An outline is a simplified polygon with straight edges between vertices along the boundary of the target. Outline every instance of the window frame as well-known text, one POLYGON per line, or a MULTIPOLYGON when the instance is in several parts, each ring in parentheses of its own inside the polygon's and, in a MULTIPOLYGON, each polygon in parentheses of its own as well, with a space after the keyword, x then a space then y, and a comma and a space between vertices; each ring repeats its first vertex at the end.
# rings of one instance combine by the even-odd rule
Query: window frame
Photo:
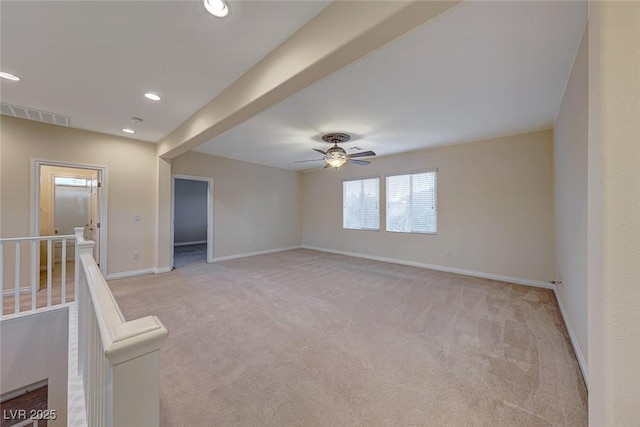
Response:
POLYGON ((389 174, 385 174, 385 232, 392 233, 408 234, 431 235, 438 235, 438 167, 433 168, 430 168, 417 170, 407 171, 389 174), (414 175, 428 173, 432 172, 435 174, 434 179, 435 184, 434 189, 435 194, 434 201, 435 229, 434 231, 425 232, 419 231, 402 231, 390 230, 388 229, 389 213, 389 202, 388 179, 395 176, 414 175))
POLYGON ((371 176, 348 178, 342 179, 342 230, 367 231, 380 231, 381 221, 381 205, 380 201, 381 197, 381 189, 380 185, 381 177, 380 175, 371 175, 371 176), (345 227, 345 187, 344 185, 346 182, 372 180, 370 179, 378 179, 377 204, 378 219, 377 222, 377 228, 349 228, 345 227))

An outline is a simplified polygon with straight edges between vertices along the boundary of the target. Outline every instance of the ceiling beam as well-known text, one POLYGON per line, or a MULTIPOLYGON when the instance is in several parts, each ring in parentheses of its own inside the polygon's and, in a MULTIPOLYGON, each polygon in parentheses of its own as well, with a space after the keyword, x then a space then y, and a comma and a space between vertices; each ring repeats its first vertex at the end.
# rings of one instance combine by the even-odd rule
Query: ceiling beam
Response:
POLYGON ((327 7, 288 39, 162 140, 158 145, 158 156, 167 159, 172 159, 206 142, 360 58, 367 55, 461 2, 456 0, 438 1, 393 1, 335 1, 327 7))

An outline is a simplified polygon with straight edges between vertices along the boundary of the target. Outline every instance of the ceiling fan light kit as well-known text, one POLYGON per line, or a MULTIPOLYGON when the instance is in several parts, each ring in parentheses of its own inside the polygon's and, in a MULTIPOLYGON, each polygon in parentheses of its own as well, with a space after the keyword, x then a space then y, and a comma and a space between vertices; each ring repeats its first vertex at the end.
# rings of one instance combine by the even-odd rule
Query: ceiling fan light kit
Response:
POLYGON ((318 149, 312 149, 315 151, 323 155, 323 159, 300 161, 296 163, 312 161, 324 161, 328 164, 324 168, 332 167, 336 170, 347 162, 363 166, 369 165, 371 161, 365 160, 352 160, 356 157, 362 157, 375 156, 376 154, 372 151, 368 151, 351 154, 347 154, 345 150, 337 145, 339 143, 343 143, 348 141, 351 139, 350 135, 343 133, 331 133, 321 136, 323 141, 335 144, 329 150, 325 151, 318 149))
POLYGON ((347 160, 346 154, 345 150, 335 144, 335 145, 326 152, 325 156, 325 160, 327 164, 336 169, 343 165, 347 160))

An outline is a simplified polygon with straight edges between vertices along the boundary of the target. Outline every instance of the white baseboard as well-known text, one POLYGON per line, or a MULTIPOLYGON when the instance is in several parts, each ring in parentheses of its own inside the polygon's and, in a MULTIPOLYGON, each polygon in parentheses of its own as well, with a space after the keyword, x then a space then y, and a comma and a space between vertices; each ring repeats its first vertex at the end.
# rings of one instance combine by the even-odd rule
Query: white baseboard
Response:
POLYGON ((206 244, 207 242, 207 240, 202 240, 200 241, 185 242, 179 243, 174 243, 174 247, 177 246, 184 246, 200 244, 206 244))
POLYGON ((230 260, 248 257, 267 254, 281 252, 298 249, 302 248, 302 246, 290 246, 292 247, 279 248, 260 251, 248 253, 219 257, 214 257, 212 262, 217 262, 230 260))
MULTIPOLYGON (((4 289, 2 293, 3 297, 9 297, 14 295, 15 293, 15 289, 4 289)), ((24 294, 31 293, 31 288, 29 287, 20 287, 19 290, 19 294, 24 294)))
POLYGON ((588 366, 585 358, 581 348, 578 342, 570 321, 562 299, 556 289, 554 289, 554 293, 565 325, 567 329, 569 337, 577 359, 585 384, 588 390, 588 366))
POLYGON ((367 259, 428 269, 453 273, 475 277, 483 278, 512 283, 550 289, 554 289, 552 285, 546 282, 509 276, 463 269, 445 266, 424 263, 399 259, 342 251, 311 246, 301 245, 302 248, 307 249, 367 259))
POLYGON ((172 271, 172 267, 168 266, 167 267, 153 268, 148 268, 130 271, 121 272, 117 273, 112 273, 107 275, 106 280, 112 280, 132 277, 149 274, 159 274, 166 273, 172 271))
POLYGON ((144 269, 108 274, 105 280, 112 280, 125 278, 143 275, 150 274, 154 274, 156 270, 155 268, 148 268, 144 269))

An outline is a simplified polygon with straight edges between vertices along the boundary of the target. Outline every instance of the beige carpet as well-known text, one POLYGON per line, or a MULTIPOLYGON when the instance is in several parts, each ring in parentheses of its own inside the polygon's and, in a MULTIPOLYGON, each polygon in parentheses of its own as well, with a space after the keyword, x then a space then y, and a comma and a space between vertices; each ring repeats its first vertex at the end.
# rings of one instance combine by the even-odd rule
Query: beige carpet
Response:
POLYGON ((306 250, 297 250, 213 264, 193 264, 163 275, 151 275, 109 282, 127 319, 156 313, 169 329, 170 336, 161 352, 161 426, 587 426, 586 390, 552 291, 306 250))

